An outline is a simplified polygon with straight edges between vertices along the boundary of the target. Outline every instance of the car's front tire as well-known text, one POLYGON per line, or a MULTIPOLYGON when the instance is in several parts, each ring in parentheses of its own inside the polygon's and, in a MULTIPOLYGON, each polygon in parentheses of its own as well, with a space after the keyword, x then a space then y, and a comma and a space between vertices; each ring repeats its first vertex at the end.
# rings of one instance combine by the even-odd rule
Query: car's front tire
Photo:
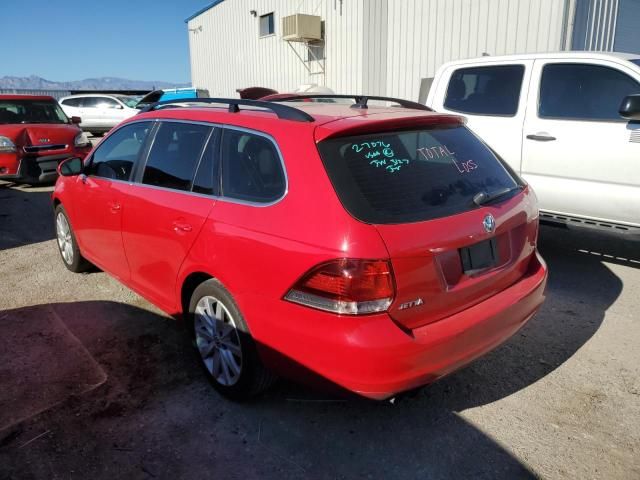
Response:
POLYGON ((67 214, 62 205, 58 204, 55 209, 56 242, 62 259, 64 264, 67 269, 75 273, 79 273, 87 270, 91 265, 81 254, 67 214))
POLYGON ((216 279, 210 279, 199 285, 193 292, 189 306, 190 327, 197 353, 214 388, 226 397, 236 400, 245 400, 263 391, 273 383, 275 376, 266 370, 259 358, 255 343, 250 334, 245 321, 229 292, 216 279))

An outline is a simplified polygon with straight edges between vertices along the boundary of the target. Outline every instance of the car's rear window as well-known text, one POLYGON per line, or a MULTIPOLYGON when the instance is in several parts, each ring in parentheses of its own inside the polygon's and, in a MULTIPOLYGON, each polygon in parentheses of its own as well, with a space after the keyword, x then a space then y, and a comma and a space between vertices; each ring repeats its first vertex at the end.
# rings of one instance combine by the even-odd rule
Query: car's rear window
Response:
POLYGON ((336 191, 345 208, 356 218, 367 223, 382 224, 417 222, 461 213, 478 207, 473 199, 480 191, 490 194, 507 189, 516 190, 520 182, 489 149, 465 127, 456 125, 411 131, 389 132, 364 136, 332 138, 319 143, 318 147, 325 167, 336 191))

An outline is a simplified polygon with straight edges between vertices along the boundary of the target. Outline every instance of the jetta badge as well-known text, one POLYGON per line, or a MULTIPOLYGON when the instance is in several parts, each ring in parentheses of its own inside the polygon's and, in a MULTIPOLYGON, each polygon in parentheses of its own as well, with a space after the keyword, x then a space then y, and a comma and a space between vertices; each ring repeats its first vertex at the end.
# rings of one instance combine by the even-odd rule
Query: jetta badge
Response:
POLYGON ((39 141, 41 143, 46 143, 50 142, 50 139, 48 138, 40 138, 39 141))
POLYGON ((495 229, 496 224, 493 215, 489 214, 484 217, 484 218, 482 223, 485 231, 488 233, 492 233, 495 229))

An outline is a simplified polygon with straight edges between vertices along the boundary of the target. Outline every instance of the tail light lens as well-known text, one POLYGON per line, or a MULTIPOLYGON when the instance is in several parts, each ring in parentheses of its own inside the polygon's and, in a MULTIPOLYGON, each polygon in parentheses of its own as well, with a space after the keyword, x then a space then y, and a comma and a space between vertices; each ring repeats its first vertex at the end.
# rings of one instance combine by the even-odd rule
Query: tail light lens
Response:
POLYGON ((310 307, 339 314, 358 315, 386 311, 391 304, 395 294, 394 280, 390 262, 386 260, 336 259, 316 266, 302 277, 283 298, 289 301, 310 307))

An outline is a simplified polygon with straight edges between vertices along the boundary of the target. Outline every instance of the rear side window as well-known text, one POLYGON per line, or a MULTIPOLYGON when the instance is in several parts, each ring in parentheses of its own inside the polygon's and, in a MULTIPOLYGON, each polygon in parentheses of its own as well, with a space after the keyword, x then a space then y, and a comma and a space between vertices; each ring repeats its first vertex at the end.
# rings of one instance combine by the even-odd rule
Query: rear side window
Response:
POLYGON ((286 187, 285 177, 279 154, 273 142, 264 136, 248 132, 229 129, 224 129, 222 143, 222 196, 253 202, 266 203, 276 201, 284 195, 286 187))
POLYGON ((115 100, 114 99, 105 97, 101 97, 100 99, 99 97, 99 102, 98 106, 102 108, 108 108, 112 109, 119 108, 120 104, 115 100))
POLYGON ((206 125, 172 122, 163 122, 157 132, 144 170, 142 183, 167 188, 186 191, 190 190, 195 171, 212 128, 206 125))
POLYGON ((70 98, 62 101, 61 103, 66 106, 76 107, 80 107, 82 98, 70 98))
POLYGON ((101 104, 101 98, 97 97, 85 97, 81 98, 81 106, 84 108, 98 108, 99 104, 100 102, 101 104))
POLYGON ((584 64, 549 64, 544 67, 541 80, 539 104, 539 117, 544 118, 558 118, 584 120, 622 120, 618 112, 622 100, 628 95, 640 93, 640 84, 627 75, 615 69, 603 66, 584 64))
POLYGON ((345 208, 356 218, 367 223, 382 224, 417 222, 460 213, 477 208, 473 200, 479 192, 490 194, 507 189, 517 192, 518 182, 489 149, 463 126, 444 126, 439 128, 330 139, 320 143, 319 148, 323 162, 335 189, 345 208))
POLYGON ((524 70, 524 65, 501 65, 499 66, 465 68, 456 70, 451 77, 447 90, 444 105, 446 109, 467 113, 485 115, 514 116, 517 112, 524 70))
POLYGON ((143 149, 152 125, 151 122, 140 122, 127 125, 119 129, 103 141, 94 153, 88 169, 88 174, 105 178, 128 181, 130 178, 133 167, 143 149))

